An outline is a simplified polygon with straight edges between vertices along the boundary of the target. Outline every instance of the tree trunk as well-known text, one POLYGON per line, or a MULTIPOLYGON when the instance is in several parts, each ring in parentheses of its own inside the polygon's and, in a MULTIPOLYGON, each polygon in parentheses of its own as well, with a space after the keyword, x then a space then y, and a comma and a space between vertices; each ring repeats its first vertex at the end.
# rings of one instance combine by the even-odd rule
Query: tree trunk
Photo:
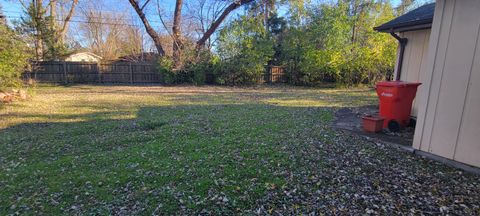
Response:
POLYGON ((266 32, 268 32, 269 29, 268 28, 269 11, 269 5, 268 0, 265 0, 264 3, 264 24, 266 32))
POLYGON ((182 12, 183 0, 176 0, 176 4, 175 7, 173 24, 172 28, 173 38, 173 55, 174 65, 177 69, 181 67, 181 54, 182 50, 181 33, 181 24, 182 12))
POLYGON ((357 22, 358 18, 358 14, 359 4, 358 0, 354 0, 352 3, 352 15, 353 21, 352 28, 351 43, 354 44, 356 39, 357 22))
POLYGON ((160 56, 164 56, 165 54, 165 52, 161 43, 161 41, 160 37, 156 31, 152 28, 147 19, 145 15, 142 10, 145 5, 144 5, 141 9, 136 1, 137 0, 129 0, 130 3, 135 10, 138 15, 142 21, 147 32, 152 39, 160 56))
POLYGON ((52 32, 56 31, 56 0, 50 0, 50 4, 49 2, 50 8, 50 18, 51 20, 50 19, 51 24, 50 22, 52 32))
POLYGON ((36 43, 35 47, 36 57, 37 61, 45 59, 44 58, 45 51, 42 37, 43 39, 42 24, 42 20, 43 4, 43 0, 36 0, 34 5, 35 9, 35 15, 34 19, 36 33, 35 37, 36 39, 36 43))

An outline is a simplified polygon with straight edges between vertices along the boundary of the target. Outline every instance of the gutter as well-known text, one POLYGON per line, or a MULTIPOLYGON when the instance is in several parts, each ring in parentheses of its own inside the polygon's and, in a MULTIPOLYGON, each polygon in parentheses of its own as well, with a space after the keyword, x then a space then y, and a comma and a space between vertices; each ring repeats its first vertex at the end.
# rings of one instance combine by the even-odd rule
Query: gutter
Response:
POLYGON ((427 26, 431 28, 431 26, 433 22, 433 15, 432 18, 425 19, 412 21, 408 22, 405 22, 397 24, 390 24, 386 23, 379 26, 372 28, 376 31, 390 33, 394 28, 396 32, 403 32, 403 30, 398 30, 401 29, 405 29, 414 28, 418 26, 427 26))
POLYGON ((408 40, 407 38, 402 38, 395 33, 393 32, 393 28, 390 32, 391 35, 396 39, 397 39, 400 45, 400 50, 399 57, 397 65, 397 74, 395 78, 395 81, 400 81, 401 74, 402 70, 403 61, 405 48, 407 44, 408 40))

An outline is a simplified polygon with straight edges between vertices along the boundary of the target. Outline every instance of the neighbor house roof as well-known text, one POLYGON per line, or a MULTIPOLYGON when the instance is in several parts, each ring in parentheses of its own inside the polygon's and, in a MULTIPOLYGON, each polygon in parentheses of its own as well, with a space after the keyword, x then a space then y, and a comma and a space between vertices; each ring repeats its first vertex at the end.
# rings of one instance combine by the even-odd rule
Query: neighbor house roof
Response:
POLYGON ((151 52, 143 52, 141 53, 128 55, 119 57, 117 61, 126 62, 152 62, 157 60, 159 56, 157 53, 151 52))
POLYGON ((431 28, 432 23, 434 14, 435 7, 435 3, 431 3, 422 6, 409 12, 390 21, 379 26, 374 28, 374 30, 382 32, 402 32, 416 30, 431 28))

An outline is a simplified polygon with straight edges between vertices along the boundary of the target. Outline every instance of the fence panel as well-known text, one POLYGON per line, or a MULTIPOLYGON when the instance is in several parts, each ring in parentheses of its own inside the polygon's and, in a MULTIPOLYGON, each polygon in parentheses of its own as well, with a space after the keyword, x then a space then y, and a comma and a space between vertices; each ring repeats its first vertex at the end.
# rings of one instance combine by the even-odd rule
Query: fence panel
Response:
MULTIPOLYGON (((127 83, 131 84, 142 83, 162 83, 163 80, 161 74, 156 70, 155 65, 148 63, 132 63, 126 62, 104 63, 78 62, 48 61, 50 62, 36 62, 32 72, 26 72, 23 76, 24 80, 28 80, 33 79, 39 82, 56 83, 127 83)), ((265 75, 258 80, 258 83, 272 83, 287 82, 287 77, 282 66, 268 66, 265 71, 265 75)), ((207 77, 207 82, 213 82, 214 78, 213 75, 207 77)))
POLYGON ((268 66, 267 69, 265 81, 269 83, 283 83, 287 82, 287 77, 284 71, 284 67, 280 66, 268 66))
POLYGON ((96 63, 70 62, 63 64, 67 67, 65 73, 67 78, 65 82, 70 83, 92 83, 97 81, 98 79, 98 67, 96 63))
POLYGON ((134 82, 141 83, 157 83, 162 81, 160 74, 157 71, 154 65, 150 64, 132 64, 131 66, 132 74, 132 78, 134 82))
POLYGON ((58 62, 49 62, 49 64, 43 65, 37 64, 33 64, 34 69, 34 73, 26 74, 24 75, 28 75, 26 77, 37 80, 40 82, 63 82, 64 79, 65 81, 65 76, 63 68, 64 66, 62 63, 58 62))
POLYGON ((102 64, 101 67, 101 82, 108 83, 130 83, 130 73, 128 64, 122 63, 118 63, 120 64, 102 64))
POLYGON ((32 72, 27 72, 22 75, 25 80, 33 79, 39 82, 54 83, 128 83, 132 84, 137 83, 161 83, 162 81, 160 74, 155 69, 155 65, 148 63, 130 63, 126 62, 110 63, 75 62, 51 61, 47 62, 36 62, 32 72))

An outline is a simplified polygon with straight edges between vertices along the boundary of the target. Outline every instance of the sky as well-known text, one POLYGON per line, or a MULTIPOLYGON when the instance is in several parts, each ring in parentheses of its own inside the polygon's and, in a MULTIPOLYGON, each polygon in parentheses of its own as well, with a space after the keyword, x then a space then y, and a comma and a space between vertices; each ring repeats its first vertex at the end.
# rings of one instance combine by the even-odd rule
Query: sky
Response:
MULTIPOLYGON (((74 15, 70 24, 69 35, 72 35, 75 40, 80 42, 82 46, 86 45, 81 43, 82 40, 78 38, 78 32, 77 30, 80 23, 85 22, 84 18, 80 16, 78 12, 89 4, 93 5, 96 9, 109 12, 118 12, 128 14, 124 18, 126 21, 133 20, 135 24, 143 30, 144 28, 135 12, 127 0, 79 0, 79 4, 76 9, 76 14, 74 15)), ((23 9, 18 0, 0 0, 0 4, 2 8, 3 13, 7 18, 9 24, 11 25, 13 20, 19 20, 23 13, 23 9)), ((150 23, 156 30, 165 33, 165 29, 161 24, 158 17, 155 5, 157 1, 151 1, 148 10, 145 12, 150 23)), ((173 14, 175 4, 175 0, 160 0, 160 3, 167 15, 173 14)), ((391 0, 394 7, 398 5, 402 0, 391 0)), ((235 15, 241 13, 241 10, 238 11, 229 15, 229 18, 235 17, 235 15)), ((282 16, 282 12, 286 14, 286 10, 281 7, 279 10, 279 15, 282 16)), ((420 4, 429 0, 417 0, 420 4)), ((189 0, 183 1, 188 5, 189 0)), ((320 2, 325 0, 316 0, 320 2)), ((184 7, 184 11, 186 11, 185 6, 184 7)), ((46 3, 48 0, 44 0, 46 3)), ((311 1, 315 3, 315 0, 311 1)))
MULTIPOLYGON (((98 7, 105 11, 120 12, 124 12, 128 10, 130 12, 134 12, 127 0, 96 0, 98 1, 93 0, 87 1, 83 0, 79 0, 79 7, 85 6, 86 2, 98 3, 98 7)), ((9 21, 13 19, 18 19, 23 12, 22 6, 19 2, 19 0, 0 0, 0 4, 2 7, 2 11, 9 21)), ((174 6, 174 0, 162 0, 167 7, 174 6)), ((75 18, 79 21, 78 12, 77 14, 75 18)), ((78 11, 78 7, 77 9, 76 13, 78 11)))
MULTIPOLYGON (((9 22, 13 19, 18 19, 22 13, 23 10, 21 5, 18 0, 0 0, 0 4, 2 8, 4 15, 6 15, 9 22)), ((130 10, 131 13, 133 10, 129 4, 127 0, 99 0, 95 2, 101 2, 102 7, 109 11, 114 11, 123 12, 126 10, 130 10)), ((162 4, 166 11, 173 11, 174 7, 175 0, 161 0, 162 4)), ((394 6, 399 4, 401 0, 391 0, 394 6)), ((85 1, 80 0, 80 4, 85 1)), ((185 1, 186 2, 189 0, 185 1)))

